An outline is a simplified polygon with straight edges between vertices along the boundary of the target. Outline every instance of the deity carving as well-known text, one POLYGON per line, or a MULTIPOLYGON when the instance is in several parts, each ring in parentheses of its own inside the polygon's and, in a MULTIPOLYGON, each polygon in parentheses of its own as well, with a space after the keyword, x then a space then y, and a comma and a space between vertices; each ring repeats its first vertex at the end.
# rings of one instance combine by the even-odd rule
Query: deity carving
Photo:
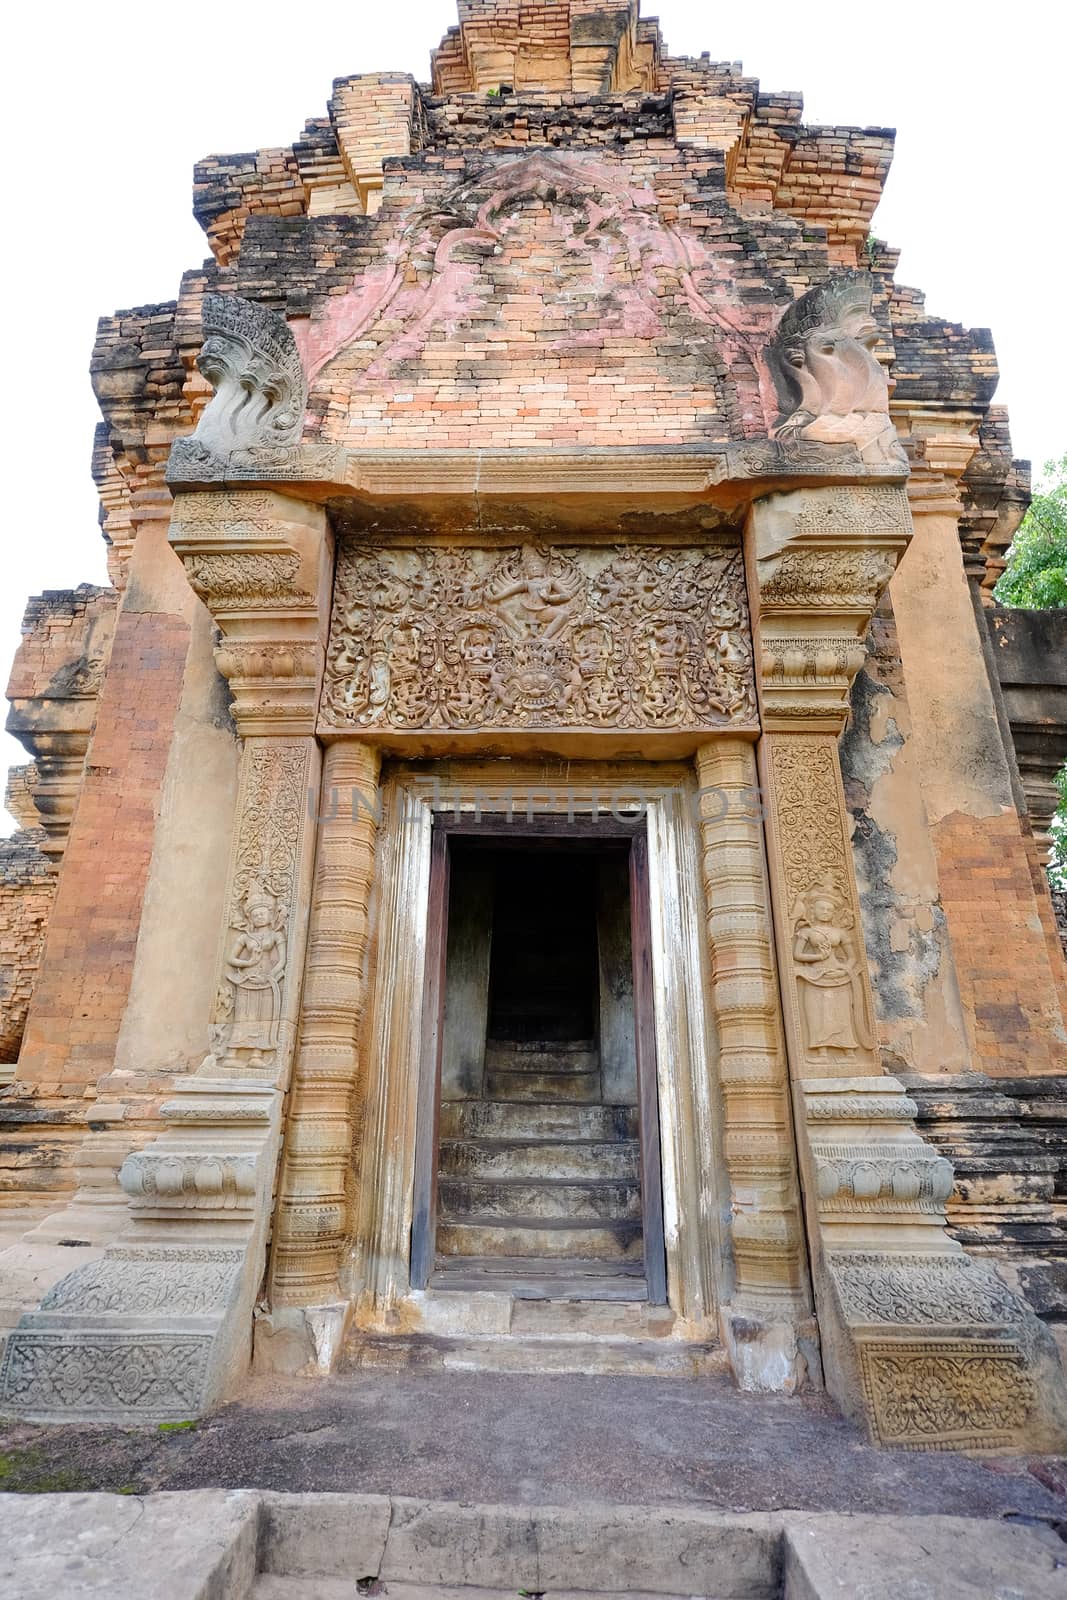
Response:
POLYGON ((807 1053, 816 1061, 846 1058, 874 1048, 874 1029, 856 941, 854 917, 846 899, 829 874, 798 899, 793 916, 794 939, 793 956, 800 988, 802 1026, 807 1053))
POLYGON ((209 293, 204 296, 203 321, 205 340, 196 364, 216 391, 200 418, 193 437, 204 448, 222 457, 236 450, 261 445, 284 445, 298 441, 302 432, 307 386, 294 338, 284 318, 271 309, 234 295, 209 293))
POLYGON ((281 989, 287 958, 285 930, 286 913, 276 897, 257 880, 252 880, 245 895, 224 964, 224 979, 230 990, 228 1010, 231 1022, 228 1057, 238 1045, 247 1053, 247 1066, 263 1066, 268 1052, 277 1048, 281 1003, 281 989))
POLYGON ((520 640, 534 634, 546 640, 556 637, 576 610, 576 599, 582 587, 582 575, 570 560, 556 552, 544 551, 530 545, 524 545, 516 556, 510 557, 486 584, 486 603, 495 611, 515 638, 520 640))
POLYGON ((871 311, 873 280, 866 272, 847 272, 808 292, 785 311, 767 354, 782 411, 772 436, 785 442, 800 441, 829 445, 854 445, 864 461, 906 461, 890 417, 887 377, 873 351, 881 336, 871 311))
POLYGON ((741 551, 726 543, 695 546, 565 547, 524 546, 508 550, 349 545, 340 552, 322 709, 325 726, 386 729, 523 727, 678 728, 755 722, 752 654, 741 551))

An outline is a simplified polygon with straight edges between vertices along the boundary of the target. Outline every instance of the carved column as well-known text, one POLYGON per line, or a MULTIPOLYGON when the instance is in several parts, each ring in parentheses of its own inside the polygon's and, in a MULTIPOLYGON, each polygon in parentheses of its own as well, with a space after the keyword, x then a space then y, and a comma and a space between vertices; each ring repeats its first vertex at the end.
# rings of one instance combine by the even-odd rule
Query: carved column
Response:
POLYGON ((776 940, 814 1286, 827 1387, 847 1412, 864 1418, 874 1439, 915 1449, 1028 1448, 1063 1437, 1065 1407, 1062 1375, 1046 1330, 988 1266, 972 1261, 944 1230, 944 1205, 952 1185, 952 1168, 914 1129, 915 1108, 898 1081, 881 1071, 873 995, 864 946, 836 738, 847 716, 849 685, 862 660, 861 640, 878 598, 910 536, 910 520, 903 488, 855 487, 776 494, 754 506, 747 535, 754 596, 758 594, 758 648, 763 736, 759 746, 776 940))
POLYGON ((738 1382, 745 1389, 793 1390, 804 1381, 806 1365, 816 1361, 796 1166, 796 1157, 759 806, 755 755, 750 742, 722 737, 703 746, 695 756, 701 796, 701 841, 711 975, 711 1001, 718 1034, 719 1076, 724 1105, 724 1153, 730 1181, 734 1281, 723 1316, 724 1333, 738 1382))
POLYGON ((365 996, 369 914, 378 821, 380 756, 374 747, 349 741, 330 747, 326 754, 300 1035, 287 1120, 285 1153, 276 1212, 271 1279, 273 1316, 257 1330, 257 1337, 276 1339, 283 1328, 302 1366, 300 1340, 312 1339, 314 1365, 326 1371, 345 1317, 338 1284, 338 1264, 347 1229, 347 1182, 356 1134, 353 1102, 358 1099, 359 1035, 365 996), (285 1307, 316 1308, 302 1317, 286 1316, 285 1307))

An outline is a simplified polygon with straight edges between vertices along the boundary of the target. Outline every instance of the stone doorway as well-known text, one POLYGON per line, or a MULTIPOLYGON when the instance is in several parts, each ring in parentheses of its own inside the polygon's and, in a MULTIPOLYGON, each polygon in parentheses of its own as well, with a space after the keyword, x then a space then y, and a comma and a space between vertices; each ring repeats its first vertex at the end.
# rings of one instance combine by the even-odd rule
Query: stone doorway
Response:
POLYGON ((435 822, 430 891, 431 917, 427 1004, 435 1015, 434 1046, 424 1057, 420 1094, 412 1252, 412 1287, 444 1291, 507 1293, 517 1299, 667 1301, 648 905, 647 847, 643 827, 625 821, 572 826, 558 820, 457 822, 440 817, 435 822))

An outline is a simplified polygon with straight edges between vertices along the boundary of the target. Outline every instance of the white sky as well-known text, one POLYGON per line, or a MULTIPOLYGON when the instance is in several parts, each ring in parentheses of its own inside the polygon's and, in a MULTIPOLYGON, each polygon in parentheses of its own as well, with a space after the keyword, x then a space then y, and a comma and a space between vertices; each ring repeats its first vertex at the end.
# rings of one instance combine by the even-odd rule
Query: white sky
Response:
MULTIPOLYGON (((116 309, 174 298, 181 272, 209 253, 191 213, 192 165, 202 155, 292 143, 307 118, 323 114, 333 78, 354 72, 399 68, 427 80, 429 51, 456 18, 455 0, 392 0, 392 4, 319 0, 306 8, 275 0, 155 5, 148 0, 22 5, 6 28, 9 74, 0 111, 7 159, 8 233, 2 256, 7 371, 2 397, 9 523, 0 596, 0 673, 5 684, 27 595, 106 579, 89 458, 97 412, 87 376, 96 318, 116 309)), ((1040 464, 1067 449, 1065 259, 1067 209, 1063 5, 1016 0, 1010 6, 927 0, 859 4, 854 0, 776 0, 715 6, 691 0, 644 0, 645 14, 658 14, 670 51, 740 62, 768 90, 803 90, 807 122, 896 127, 896 156, 874 231, 902 248, 899 279, 924 287, 932 313, 994 330, 1002 374, 998 398, 1010 405, 1016 454, 1040 464)), ((15 740, 1 735, 0 766, 26 759, 15 740)))

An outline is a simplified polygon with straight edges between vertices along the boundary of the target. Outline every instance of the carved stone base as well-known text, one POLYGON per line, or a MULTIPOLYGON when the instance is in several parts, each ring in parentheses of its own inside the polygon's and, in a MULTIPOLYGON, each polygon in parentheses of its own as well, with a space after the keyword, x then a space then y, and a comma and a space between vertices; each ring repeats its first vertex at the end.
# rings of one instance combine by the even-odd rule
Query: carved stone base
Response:
POLYGON ((987 1264, 971 1259, 944 1231, 944 1205, 952 1184, 952 1166, 915 1131, 915 1106, 894 1078, 807 1080, 797 1086, 804 1166, 813 1175, 814 1267, 828 1388, 845 1411, 864 1421, 873 1439, 896 1448, 998 1452, 1061 1448, 1067 1436, 1067 1396, 1053 1338, 1032 1311, 987 1264))
POLYGON ((24 1315, 9 1339, 0 1380, 0 1407, 42 1420, 71 1418, 168 1420, 196 1417, 218 1404, 248 1365, 253 1305, 263 1274, 265 1237, 279 1140, 280 1093, 262 1084, 194 1077, 161 1109, 169 1127, 154 1144, 127 1157, 119 1177, 132 1205, 127 1232, 102 1258, 71 1273, 48 1292, 38 1309, 24 1315))

